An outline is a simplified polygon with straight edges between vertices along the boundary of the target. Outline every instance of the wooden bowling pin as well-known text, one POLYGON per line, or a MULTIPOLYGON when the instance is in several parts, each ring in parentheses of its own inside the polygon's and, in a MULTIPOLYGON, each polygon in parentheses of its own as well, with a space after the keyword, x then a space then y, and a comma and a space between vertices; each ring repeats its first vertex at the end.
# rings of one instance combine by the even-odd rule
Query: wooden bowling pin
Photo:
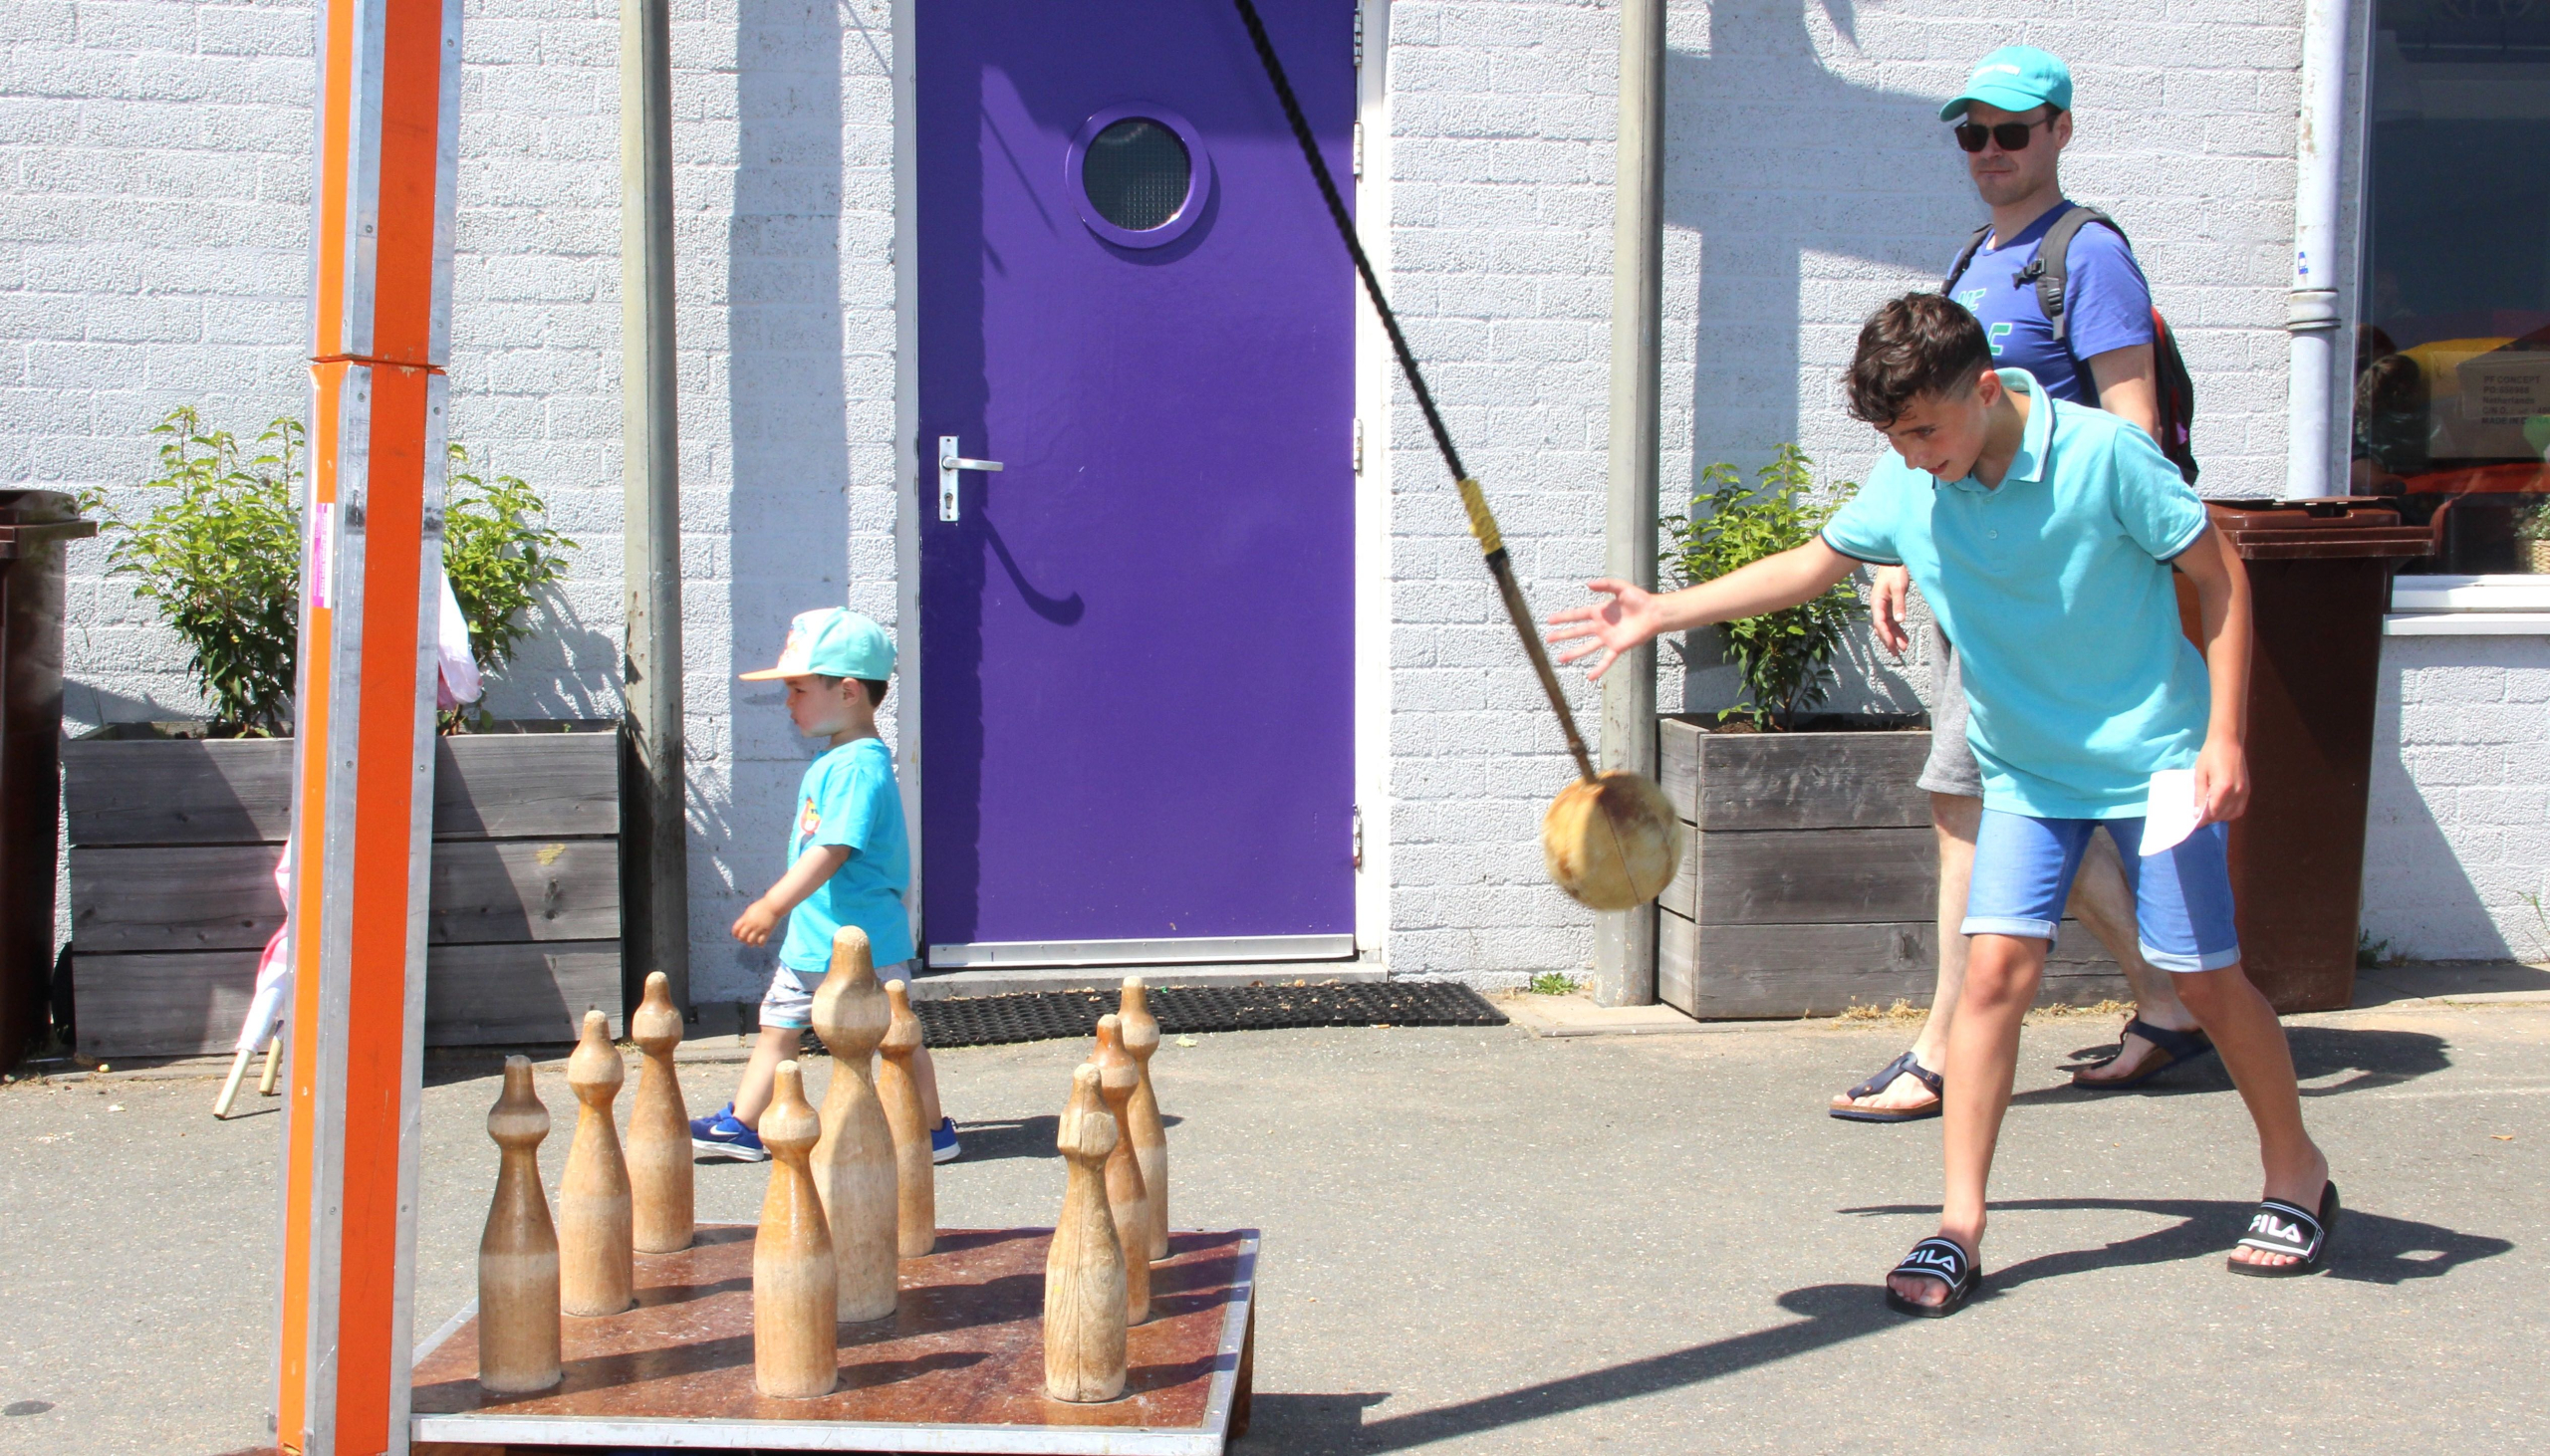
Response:
POLYGON ((1103 1166, 1118 1137, 1114 1119, 1102 1102, 1100 1068, 1085 1064, 1074 1071, 1071 1098, 1059 1121, 1057 1145, 1069 1164, 1064 1202, 1049 1250, 1044 1291, 1044 1363, 1047 1394, 1064 1401, 1089 1402, 1115 1399, 1126 1384, 1127 1273, 1122 1244, 1109 1210, 1103 1166))
POLYGON ((933 1252, 935 1237, 934 1172, 930 1129, 910 1063, 924 1043, 922 1026, 910 1005, 905 982, 898 979, 885 984, 891 1015, 888 1030, 879 1048, 882 1058, 876 1069, 878 1096, 892 1136, 897 1187, 897 1250, 900 1258, 918 1258, 933 1252))
POLYGON ((626 1141, 627 1165, 633 1192, 634 1248, 654 1255, 688 1248, 693 1238, 693 1154, 686 1109, 672 1064, 673 1051, 682 1039, 682 1015, 670 1000, 667 977, 661 971, 648 974, 642 1003, 629 1021, 631 1037, 643 1053, 626 1141))
POLYGON ((1096 1027, 1096 1048, 1089 1061, 1101 1071, 1100 1092, 1119 1133, 1104 1168, 1111 1214, 1125 1251, 1128 1325, 1141 1325, 1149 1319, 1148 1241, 1151 1226, 1142 1174, 1128 1124, 1128 1105, 1139 1082, 1139 1068, 1121 1044, 1119 1015, 1102 1016, 1096 1027))
POLYGON ((875 977, 869 941, 857 927, 845 927, 836 934, 831 969, 813 998, 811 1023, 835 1061, 810 1164, 828 1219, 839 1286, 838 1319, 851 1323, 893 1316, 897 1305, 897 1181, 892 1132, 871 1081, 871 1060, 891 1025, 890 1003, 875 977))
POLYGON ((560 1247, 540 1178, 536 1149, 551 1129, 550 1115, 535 1091, 532 1063, 523 1056, 506 1059, 502 1093, 487 1116, 488 1133, 501 1149, 499 1174, 479 1249, 477 1331, 480 1384, 490 1392, 517 1393, 549 1389, 561 1380, 560 1247))
POLYGON ((827 1394, 835 1387, 838 1364, 835 1311, 839 1293, 830 1237, 809 1156, 821 1132, 819 1116, 805 1098, 800 1067, 794 1060, 782 1062, 776 1071, 773 1097, 757 1129, 772 1158, 772 1170, 754 1243, 752 1305, 756 1387, 766 1396, 803 1399, 827 1394))
POLYGON ((614 1118, 614 1103, 627 1075, 621 1056, 608 1035, 608 1020, 601 1011, 587 1012, 580 1042, 567 1063, 568 1082, 580 1103, 577 1126, 562 1179, 559 1208, 562 1308, 567 1315, 590 1317, 620 1313, 633 1303, 634 1273, 632 1190, 614 1118))
POLYGON ((1121 995, 1120 1036, 1125 1050, 1136 1062, 1140 1078, 1127 1109, 1127 1124, 1143 1176, 1149 1226, 1148 1258, 1156 1262, 1168 1254, 1168 1161, 1165 1134, 1150 1073, 1150 1062, 1161 1041, 1157 1021, 1148 1009, 1146 982, 1139 976, 1125 978, 1121 995))

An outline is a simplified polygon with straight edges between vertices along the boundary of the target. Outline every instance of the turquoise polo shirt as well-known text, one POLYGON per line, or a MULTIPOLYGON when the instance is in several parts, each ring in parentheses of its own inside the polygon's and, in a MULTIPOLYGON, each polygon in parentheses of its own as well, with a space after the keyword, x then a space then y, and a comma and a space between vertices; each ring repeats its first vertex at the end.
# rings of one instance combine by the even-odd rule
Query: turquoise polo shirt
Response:
POLYGON ((2208 725, 2210 687, 2204 660, 2181 631, 2169 562, 2195 542, 2208 524, 2203 504, 2143 430, 2106 411, 2051 398, 2024 369, 2001 369, 1999 378, 2030 401, 2021 447, 1997 489, 1969 477, 1942 483, 1887 450, 1860 491, 1822 530, 1828 546, 1859 561, 1907 567, 1957 649, 1969 710, 1967 735, 1980 768, 1986 807, 2040 818, 2107 819, 2142 816, 2153 772, 2192 766, 2208 725))
POLYGON ((786 864, 793 865, 812 846, 842 846, 853 851, 839 869, 791 912, 779 960, 804 977, 819 981, 829 970, 834 934, 844 925, 858 925, 870 939, 873 963, 881 972, 915 955, 904 898, 909 879, 909 850, 892 757, 882 740, 869 736, 829 750, 806 769, 790 829, 786 864))

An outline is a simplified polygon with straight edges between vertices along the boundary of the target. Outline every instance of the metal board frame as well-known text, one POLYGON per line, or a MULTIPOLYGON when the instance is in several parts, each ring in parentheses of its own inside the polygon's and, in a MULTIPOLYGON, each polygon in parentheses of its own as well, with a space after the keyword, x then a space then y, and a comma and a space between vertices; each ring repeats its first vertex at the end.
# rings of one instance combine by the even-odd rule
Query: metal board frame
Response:
MULTIPOLYGON (((1240 1295, 1225 1312, 1204 1419, 1193 1429, 956 1423, 924 1425, 889 1422, 660 1417, 598 1419, 548 1416, 416 1415, 409 1420, 412 1441, 525 1445, 647 1446, 672 1449, 971 1453, 995 1456, 1223 1456, 1255 1303, 1254 1271, 1261 1240, 1252 1231, 1240 1240, 1234 1284, 1240 1295)), ((477 1312, 474 1300, 446 1323, 415 1352, 418 1362, 458 1333, 477 1312)))

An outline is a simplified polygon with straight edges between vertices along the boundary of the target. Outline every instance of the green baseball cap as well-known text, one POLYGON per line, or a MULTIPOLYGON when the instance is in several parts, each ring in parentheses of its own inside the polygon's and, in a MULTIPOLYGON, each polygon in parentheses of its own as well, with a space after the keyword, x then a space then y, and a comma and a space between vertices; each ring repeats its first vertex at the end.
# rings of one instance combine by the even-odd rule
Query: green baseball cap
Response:
POLYGON ((1943 122, 1964 116, 1970 103, 1979 103, 2012 113, 2022 113, 2046 104, 2063 111, 2071 110, 2073 83, 2064 62, 2040 48, 2015 45, 1995 49, 1978 63, 1961 92, 1942 106, 1938 115, 1943 122))
POLYGON ((837 607, 801 612, 794 618, 776 667, 740 675, 741 680, 763 681, 810 675, 885 681, 892 674, 896 653, 892 639, 878 623, 866 616, 837 607))

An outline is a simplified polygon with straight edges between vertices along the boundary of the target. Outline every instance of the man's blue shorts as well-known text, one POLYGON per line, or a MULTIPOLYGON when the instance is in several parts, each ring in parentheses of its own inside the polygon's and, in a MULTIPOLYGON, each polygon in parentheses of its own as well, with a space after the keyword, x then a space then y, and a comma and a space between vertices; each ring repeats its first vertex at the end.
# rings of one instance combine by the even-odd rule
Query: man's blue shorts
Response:
POLYGON ((2091 835, 2104 824, 2119 850, 2128 884, 2135 892, 2140 949, 2148 964, 2173 972, 2190 973, 2227 967, 2240 962, 2227 864, 2227 825, 2207 825, 2165 852, 2146 858, 2139 851, 2144 825, 2142 818, 2101 820, 2045 819, 1986 809, 1979 824, 1964 934, 1999 934, 2052 941, 2091 835))

